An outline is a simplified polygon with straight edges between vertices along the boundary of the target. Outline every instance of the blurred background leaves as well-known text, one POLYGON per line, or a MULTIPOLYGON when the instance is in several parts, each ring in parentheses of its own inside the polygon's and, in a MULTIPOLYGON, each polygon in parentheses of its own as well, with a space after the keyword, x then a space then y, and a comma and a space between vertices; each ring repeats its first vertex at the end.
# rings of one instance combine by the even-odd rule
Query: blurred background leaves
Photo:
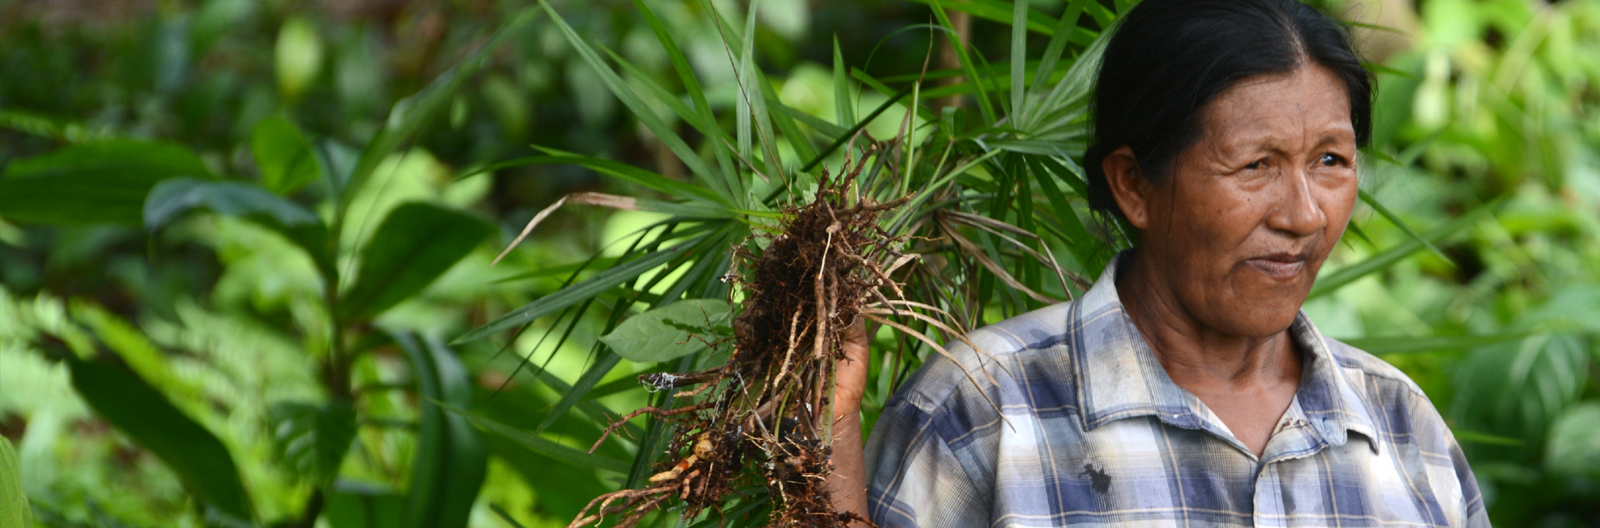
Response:
MULTIPOLYGON (((983 265, 984 259, 1045 296, 1074 292, 1017 249, 1051 250, 1066 272, 1093 278, 1117 235, 1085 214, 1074 158, 1083 145, 1083 57, 1100 31, 1133 2, 1035 0, 1022 12, 1002 0, 760 1, 754 13, 735 1, 553 1, 548 12, 509 2, 384 0, 0 1, 0 422, 36 524, 47 526, 564 526, 589 499, 647 473, 660 425, 640 419, 592 454, 583 453, 615 415, 663 398, 646 392, 633 377, 718 360, 703 351, 635 350, 622 356, 599 341, 630 314, 680 299, 719 298, 727 248, 766 224, 773 196, 802 198, 819 173, 805 162, 837 167, 850 148, 828 149, 857 125, 879 140, 910 133, 897 190, 954 189, 904 219, 973 245, 924 278, 931 289, 983 293, 950 306, 975 325, 1039 305, 983 265), (496 267, 489 263, 538 212, 576 191, 636 198, 636 210, 580 205, 559 207, 496 267), (961 216, 919 216, 939 208, 1007 221, 1040 236, 1014 246, 961 216)), ((1600 152, 1600 3, 1593 0, 1317 0, 1311 3, 1362 25, 1357 37, 1379 78, 1374 145, 1363 157, 1363 190, 1392 215, 1364 205, 1306 309, 1324 332, 1380 352, 1421 384, 1463 441, 1498 526, 1597 526, 1600 512, 1600 152)), ((907 350, 873 366, 867 417, 928 348, 884 335, 874 348, 907 350)), ((735 523, 759 504, 729 509, 735 523)))

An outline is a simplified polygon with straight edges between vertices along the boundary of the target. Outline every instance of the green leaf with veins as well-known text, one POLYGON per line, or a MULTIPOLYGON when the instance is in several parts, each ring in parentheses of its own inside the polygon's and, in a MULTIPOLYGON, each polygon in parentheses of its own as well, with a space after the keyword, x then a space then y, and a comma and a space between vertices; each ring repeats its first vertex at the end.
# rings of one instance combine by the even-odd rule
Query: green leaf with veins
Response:
POLYGON ((329 483, 338 473, 340 466, 356 435, 356 414, 350 403, 345 401, 333 401, 324 405, 302 402, 281 402, 272 406, 268 413, 274 448, 285 464, 296 473, 307 477, 319 486, 329 483))
POLYGON ((275 193, 287 195, 322 176, 322 167, 315 156, 312 144, 294 122, 283 116, 272 116, 264 119, 255 126, 251 135, 251 151, 261 175, 262 185, 275 193))
POLYGON ((726 301, 713 299, 699 299, 678 302, 633 316, 622 322, 615 330, 599 339, 623 357, 639 363, 654 363, 678 358, 706 349, 707 343, 732 333, 726 326, 731 311, 726 301))
POLYGON ((468 254, 493 231, 489 224, 469 214, 427 203, 414 202, 401 205, 388 214, 362 252, 360 268, 354 284, 345 292, 338 308, 341 317, 346 319, 376 315, 419 293, 468 254))

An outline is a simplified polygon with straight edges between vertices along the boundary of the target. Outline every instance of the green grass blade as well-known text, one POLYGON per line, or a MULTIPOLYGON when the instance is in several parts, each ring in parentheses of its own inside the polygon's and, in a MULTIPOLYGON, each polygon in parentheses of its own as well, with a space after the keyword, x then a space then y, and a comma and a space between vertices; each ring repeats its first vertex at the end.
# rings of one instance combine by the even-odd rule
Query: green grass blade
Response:
POLYGON ((421 130, 423 126, 448 107, 461 87, 488 62, 491 53, 503 42, 532 20, 538 14, 533 8, 527 8, 518 13, 511 21, 499 29, 482 45, 419 92, 397 103, 389 115, 384 126, 365 147, 343 188, 338 189, 339 199, 336 216, 341 218, 361 188, 382 161, 421 130))
POLYGON ((1521 439, 1479 432, 1460 428, 1452 427, 1451 430, 1455 437, 1462 443, 1472 443, 1489 445, 1512 446, 1522 446, 1527 443, 1521 439))
POLYGON ((836 137, 835 141, 820 151, 813 159, 800 169, 803 172, 808 172, 829 155, 849 141, 857 133, 893 105, 912 92, 912 86, 892 94, 892 95, 882 104, 867 116, 844 133, 836 137))
POLYGON ((632 279, 688 251, 693 242, 678 245, 669 249, 650 252, 636 259, 601 272, 590 278, 520 307, 462 335, 451 343, 458 344, 479 340, 498 332, 518 326, 595 296, 604 291, 632 279))
POLYGON ((600 469, 622 473, 628 471, 628 463, 621 461, 589 453, 579 449, 573 448, 515 428, 484 416, 454 406, 440 405, 447 411, 464 418, 480 429, 506 438, 534 452, 576 467, 600 469))
POLYGON ((855 101, 851 96, 851 91, 848 83, 849 75, 849 69, 844 63, 837 35, 833 39, 833 78, 836 112, 836 123, 841 127, 856 122, 855 115, 855 101))
POLYGON ((1025 91, 1026 43, 1028 35, 1027 26, 1027 16, 1030 11, 1029 0, 1014 0, 1012 21, 1010 51, 1010 70, 1011 80, 1010 85, 1011 111, 1009 115, 1014 116, 1012 126, 1019 128, 1023 126, 1018 120, 1025 119, 1026 113, 1026 106, 1024 97, 1025 91))
MULTIPOLYGON (((916 85, 912 84, 898 91, 891 89, 883 83, 873 78, 860 69, 852 68, 851 74, 854 78, 883 95, 890 97, 896 101, 916 91, 916 85)), ((899 103, 909 110, 915 110, 919 118, 928 123, 937 120, 938 116, 930 109, 906 101, 899 103)), ((872 118, 862 120, 866 123, 870 123, 872 118)), ((922 93, 924 98, 929 97, 928 93, 922 93)))
POLYGON ((1497 334, 1452 336, 1383 336, 1340 339, 1345 343, 1373 354, 1401 354, 1448 350, 1465 350, 1487 345, 1519 340, 1530 336, 1531 332, 1498 333, 1497 334))
POLYGON ((514 159, 478 168, 458 178, 462 178, 511 167, 531 165, 564 164, 579 165, 668 195, 726 206, 733 205, 726 198, 704 187, 677 181, 658 174, 626 163, 589 156, 566 154, 535 156, 514 159))
POLYGON ((494 513, 513 528, 526 528, 526 527, 514 519, 503 507, 496 503, 490 503, 489 507, 493 513, 494 513))
POLYGON ((1421 238, 1409 240, 1361 262, 1340 269, 1318 279, 1308 298, 1314 298, 1331 292, 1355 280, 1385 268, 1423 248, 1423 241, 1434 242, 1445 238, 1489 215, 1503 200, 1497 199, 1429 232, 1421 238))
POLYGON ((1444 253, 1430 241, 1424 238, 1384 205, 1364 189, 1358 189, 1359 199, 1371 207, 1377 212, 1399 228, 1412 239, 1421 243, 1433 253, 1455 266, 1454 260, 1444 253))
MULTIPOLYGON (((1012 5, 998 0, 944 0, 943 5, 951 10, 966 13, 978 18, 1004 24, 1013 24, 1013 18, 1012 5)), ((1035 11, 1027 12, 1026 30, 1042 34, 1050 34, 1056 25, 1056 19, 1046 14, 1035 11)), ((918 3, 932 4, 934 0, 911 0, 918 3)))
POLYGON ((722 139, 727 137, 726 133, 716 125, 717 121, 706 98, 705 93, 685 55, 666 28, 644 0, 633 0, 633 4, 643 16, 661 44, 700 117, 699 121, 706 127, 701 132, 707 135, 710 147, 718 162, 719 167, 725 178, 737 172, 737 167, 733 164, 731 153, 722 139))
POLYGON ((581 36, 544 0, 539 3, 551 17, 561 33, 577 53, 596 73, 611 92, 630 110, 632 114, 681 160, 691 172, 730 202, 737 204, 743 202, 741 194, 727 184, 727 180, 717 177, 695 151, 666 123, 610 68, 590 44, 581 36))
POLYGON ((978 88, 974 95, 985 124, 993 124, 998 120, 992 104, 988 98, 988 90, 982 83, 983 77, 979 75, 975 64, 967 48, 967 43, 953 31, 954 26, 951 22, 941 0, 930 0, 930 4, 940 25, 946 28, 951 28, 947 35, 969 81, 977 84, 978 88))
POLYGON ((826 137, 835 138, 846 135, 847 129, 843 127, 785 105, 775 105, 775 108, 801 124, 811 128, 826 137))
MULTIPOLYGON (((1065 9, 1057 24, 1047 45, 1044 53, 1038 62, 1033 85, 1029 87, 1028 97, 1036 99, 1044 92, 1044 88, 1050 85, 1049 80, 1066 48, 1081 16, 1085 3, 1090 0, 1072 0, 1065 9)), ((1017 60, 1013 55, 1013 63, 1017 60)))
MULTIPOLYGON (((770 109, 777 108, 779 112, 769 112, 769 117, 771 121, 782 133, 799 158, 807 160, 816 157, 816 150, 791 116, 790 109, 784 105, 766 78, 758 72, 757 77, 765 103, 765 108, 770 109)), ((782 160, 774 160, 775 164, 782 160)))

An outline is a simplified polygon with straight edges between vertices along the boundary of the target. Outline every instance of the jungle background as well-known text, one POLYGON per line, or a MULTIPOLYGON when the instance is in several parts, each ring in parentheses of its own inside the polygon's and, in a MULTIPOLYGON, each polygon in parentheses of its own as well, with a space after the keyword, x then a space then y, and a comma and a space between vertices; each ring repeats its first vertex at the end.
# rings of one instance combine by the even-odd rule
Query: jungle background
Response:
MULTIPOLYGON (((721 298, 726 259, 675 260, 662 241, 689 236, 723 254, 743 233, 709 224, 662 236, 726 189, 701 181, 706 163, 792 169, 813 159, 840 166, 840 139, 859 129, 882 140, 912 129, 905 145, 942 144, 971 162, 945 180, 987 198, 1020 188, 1013 203, 1055 209, 1036 225, 1002 205, 981 212, 1050 236, 1021 244, 1051 251, 1073 275, 1092 279, 1119 241, 1113 226, 1093 221, 1071 181, 1082 140, 1082 112, 1056 117, 1077 135, 1011 140, 1000 155, 970 131, 1021 121, 1023 102, 1084 77, 1072 68, 1129 2, 957 0, 761 0, 755 10, 735 1, 554 0, 546 6, 495 0, 0 0, 0 437, 0 525, 73 527, 238 526, 566 526, 589 499, 648 475, 660 423, 641 418, 592 454, 585 452, 612 418, 661 399, 634 378, 715 358, 613 354, 619 319, 678 299, 721 298), (495 259, 537 214, 544 222, 496 264, 495 259), (982 190, 1012 167, 1035 177, 982 190), (597 196, 638 198, 630 208, 597 196), (567 195, 585 197, 539 215, 567 195)), ((1600 78, 1600 0, 1317 0, 1316 6, 1358 24, 1357 38, 1379 81, 1374 145, 1363 154, 1363 205, 1305 308, 1325 334, 1365 347, 1406 371, 1445 414, 1465 448, 1498 526, 1600 526, 1600 78)), ((990 244, 967 263, 985 274, 962 317, 973 326, 1038 306, 987 265, 997 262, 1044 297, 1072 295, 1076 285, 1042 286, 1041 270, 990 244)), ((873 370, 866 420, 929 347, 883 332, 875 345, 909 351, 873 370)), ((652 527, 759 523, 756 502, 686 521, 668 512, 648 518, 652 527)), ((759 194, 778 190, 743 175, 746 188, 720 210, 761 219, 759 194)), ((988 245, 979 221, 957 229, 988 245)))

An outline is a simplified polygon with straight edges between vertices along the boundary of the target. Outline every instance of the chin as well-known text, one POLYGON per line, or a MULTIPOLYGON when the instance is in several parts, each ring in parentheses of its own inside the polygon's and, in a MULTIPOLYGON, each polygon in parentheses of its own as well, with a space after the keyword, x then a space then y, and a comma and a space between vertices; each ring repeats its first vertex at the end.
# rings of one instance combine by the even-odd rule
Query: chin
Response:
POLYGON ((1232 319, 1217 326, 1231 329, 1231 333, 1242 336, 1265 337, 1284 331, 1292 324, 1304 303, 1310 290, 1311 280, 1288 282, 1272 281, 1272 284, 1254 284, 1254 288, 1237 288, 1225 303, 1225 307, 1214 313, 1232 319))

